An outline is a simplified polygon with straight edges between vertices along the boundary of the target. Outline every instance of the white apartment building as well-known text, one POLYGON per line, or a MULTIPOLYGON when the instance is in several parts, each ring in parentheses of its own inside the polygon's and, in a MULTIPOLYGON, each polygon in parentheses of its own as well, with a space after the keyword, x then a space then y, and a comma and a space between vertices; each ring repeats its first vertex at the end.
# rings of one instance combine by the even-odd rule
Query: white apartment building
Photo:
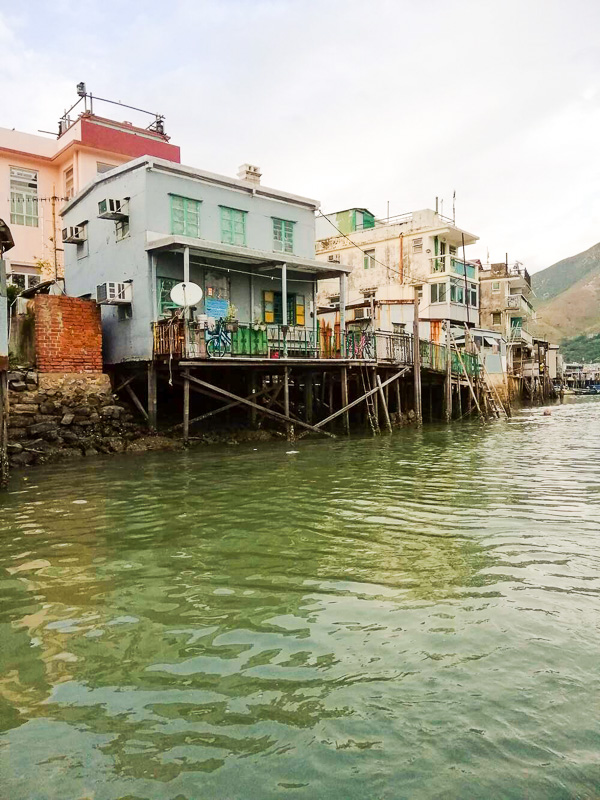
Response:
MULTIPOLYGON (((479 278, 477 266, 463 258, 463 249, 476 242, 478 237, 456 226, 454 221, 430 209, 381 220, 376 219, 368 210, 355 208, 333 213, 317 219, 317 235, 316 256, 320 261, 339 262, 354 268, 348 278, 348 292, 346 300, 346 325, 370 325, 372 329, 393 332, 410 329, 413 321, 415 291, 419 299, 419 316, 421 336, 442 342, 443 321, 447 320, 458 326, 479 327, 479 278)), ((339 282, 330 280, 319 281, 319 303, 321 307, 334 306, 339 300, 339 282)))

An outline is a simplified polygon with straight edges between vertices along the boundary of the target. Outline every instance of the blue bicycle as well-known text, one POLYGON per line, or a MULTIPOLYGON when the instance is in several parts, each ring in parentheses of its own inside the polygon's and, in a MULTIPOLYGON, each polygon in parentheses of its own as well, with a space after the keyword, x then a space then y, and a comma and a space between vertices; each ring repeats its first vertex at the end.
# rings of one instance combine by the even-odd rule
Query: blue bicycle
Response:
POLYGON ((206 348, 207 356, 213 358, 220 358, 231 353, 232 339, 231 333, 227 329, 224 321, 221 317, 215 324, 215 328, 206 332, 206 348))

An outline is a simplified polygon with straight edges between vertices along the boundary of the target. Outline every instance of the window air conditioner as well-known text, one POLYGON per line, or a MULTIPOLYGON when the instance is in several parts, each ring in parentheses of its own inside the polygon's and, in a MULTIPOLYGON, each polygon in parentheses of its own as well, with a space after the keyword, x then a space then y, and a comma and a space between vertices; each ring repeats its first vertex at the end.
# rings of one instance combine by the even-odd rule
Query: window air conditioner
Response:
POLYGON ((355 320, 364 319, 370 319, 371 315, 371 311, 370 307, 359 307, 354 310, 354 316, 355 320))
POLYGON ((122 200, 106 198, 98 202, 98 218, 108 220, 119 221, 128 219, 128 199, 122 200))
POLYGON ((62 239, 63 243, 74 243, 78 244, 86 241, 85 225, 80 225, 78 226, 73 226, 62 229, 62 239))
POLYGON ((332 254, 328 255, 328 261, 331 262, 336 263, 340 263, 340 255, 338 254, 332 254))
POLYGON ((103 305, 120 305, 131 304, 132 298, 132 287, 131 283, 119 282, 108 282, 103 284, 97 285, 96 295, 97 303, 103 305))

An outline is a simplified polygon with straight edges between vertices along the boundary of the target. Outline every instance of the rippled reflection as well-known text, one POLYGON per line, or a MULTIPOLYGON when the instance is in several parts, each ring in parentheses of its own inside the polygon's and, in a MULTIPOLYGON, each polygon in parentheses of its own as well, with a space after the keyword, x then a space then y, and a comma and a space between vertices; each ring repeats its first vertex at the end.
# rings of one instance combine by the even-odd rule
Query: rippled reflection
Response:
POLYGON ((0 746, 1 782, 9 798, 244 798, 394 798, 405 797, 592 798, 598 786, 598 645, 600 510, 600 402, 585 400, 553 409, 552 417, 542 417, 540 409, 485 427, 475 424, 402 431, 389 438, 302 442, 292 456, 283 444, 109 458, 15 476, 0 517, 0 746))

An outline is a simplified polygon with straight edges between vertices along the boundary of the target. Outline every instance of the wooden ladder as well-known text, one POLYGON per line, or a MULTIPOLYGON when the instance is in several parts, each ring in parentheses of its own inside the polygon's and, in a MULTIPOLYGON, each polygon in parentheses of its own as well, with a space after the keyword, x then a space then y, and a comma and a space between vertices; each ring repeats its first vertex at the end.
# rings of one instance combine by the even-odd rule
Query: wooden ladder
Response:
POLYGON ((485 365, 485 360, 479 351, 478 353, 479 361, 482 367, 483 377, 483 382, 486 400, 486 404, 491 410, 493 415, 499 418, 503 416, 508 419, 510 415, 503 403, 498 393, 496 388, 491 380, 485 365))
MULTIPOLYGON (((368 419, 373 435, 376 435, 380 433, 379 427, 377 421, 377 417, 375 413, 374 399, 374 395, 371 394, 365 398, 367 410, 368 419)), ((361 365, 360 370, 363 388, 363 393, 365 394, 373 389, 367 366, 361 365)))

